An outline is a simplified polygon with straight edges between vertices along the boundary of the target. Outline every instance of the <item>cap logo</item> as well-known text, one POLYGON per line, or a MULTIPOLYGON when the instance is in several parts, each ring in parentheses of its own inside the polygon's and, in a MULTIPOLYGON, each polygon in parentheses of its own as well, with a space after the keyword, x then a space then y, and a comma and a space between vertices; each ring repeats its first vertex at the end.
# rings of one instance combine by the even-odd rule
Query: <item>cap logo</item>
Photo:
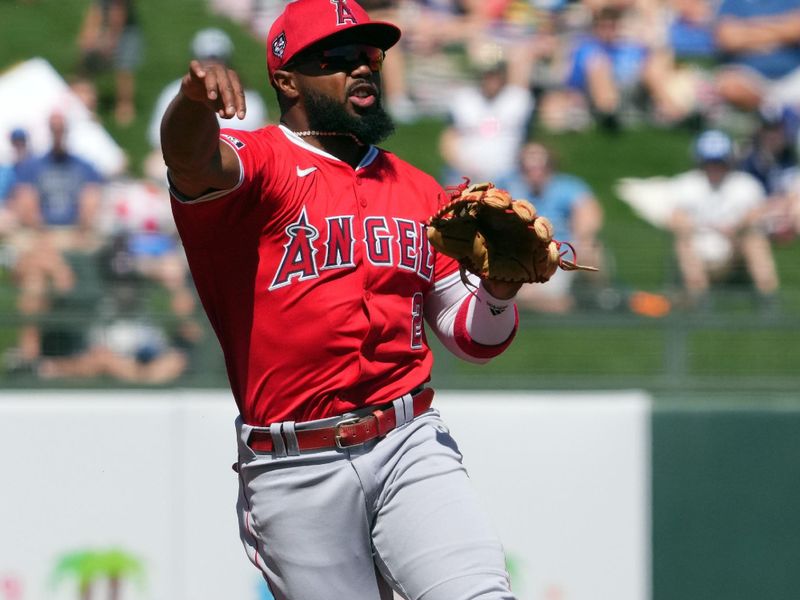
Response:
POLYGON ((286 46, 286 39, 285 32, 281 32, 272 42, 272 53, 279 59, 283 58, 286 46))
POLYGON ((353 24, 357 24, 357 19, 347 5, 345 0, 329 0, 336 7, 337 27, 348 23, 353 24))

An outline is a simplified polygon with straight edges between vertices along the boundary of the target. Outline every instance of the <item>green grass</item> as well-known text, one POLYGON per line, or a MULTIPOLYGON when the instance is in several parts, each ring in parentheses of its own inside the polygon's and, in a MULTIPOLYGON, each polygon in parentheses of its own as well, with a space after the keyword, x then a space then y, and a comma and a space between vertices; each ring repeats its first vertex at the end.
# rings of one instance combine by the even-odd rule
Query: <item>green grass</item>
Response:
POLYGON ((731 376, 746 374, 757 376, 770 376, 791 373, 797 369, 797 358, 800 354, 800 336, 794 331, 772 330, 768 331, 742 331, 700 332, 695 334, 690 343, 693 372, 697 374, 717 374, 731 376))
MULTIPOLYGON (((800 314, 800 272, 797 243, 776 248, 784 305, 790 317, 786 330, 771 328, 737 331, 737 318, 751 319, 750 305, 717 308, 729 316, 730 329, 704 329, 701 320, 639 321, 624 315, 592 315, 555 319, 540 315, 523 315, 523 326, 515 343, 505 355, 481 369, 456 361, 439 347, 435 378, 449 386, 466 380, 479 387, 618 386, 640 385, 661 387, 703 385, 738 386, 750 373, 753 382, 778 381, 796 383, 797 318, 800 314), (685 356, 674 356, 675 348, 685 349, 685 356)), ((580 175, 590 184, 605 210, 605 223, 602 235, 613 260, 612 280, 619 288, 664 291, 675 278, 670 235, 645 223, 614 195, 614 185, 619 177, 642 177, 675 174, 690 167, 689 147, 693 133, 686 129, 644 129, 609 136, 595 132, 557 135, 535 132, 535 137, 556 149, 563 170, 580 175)), ((227 31, 236 45, 234 64, 248 87, 260 89, 274 120, 278 114, 273 94, 266 82, 264 44, 236 24, 208 14, 205 0, 141 0, 137 5, 145 36, 145 56, 137 78, 138 117, 130 127, 118 128, 112 117, 113 84, 109 75, 98 80, 101 97, 100 120, 129 155, 132 172, 139 174, 149 149, 145 132, 155 100, 164 85, 182 75, 188 66, 190 41, 197 29, 213 25, 227 31)), ((75 72, 78 59, 76 39, 88 1, 39 0, 0 3, 0 20, 5 35, 0 50, 0 70, 37 55, 46 59, 66 78, 75 72)), ((443 171, 436 141, 445 123, 436 119, 426 119, 412 125, 401 125, 384 146, 435 177, 443 171)), ((197 381, 226 383, 216 347, 198 358, 197 381)), ((0 310, 13 320, 13 295, 6 280, 0 298, 0 310)), ((0 347, 10 344, 9 328, 1 327, 0 347)))
MULTIPOLYGON (((590 377, 603 376, 620 376, 658 375, 663 367, 663 333, 657 330, 625 329, 598 329, 590 330, 575 328, 568 324, 563 327, 539 330, 536 326, 537 316, 531 316, 533 323, 519 332, 517 338, 507 351, 495 360, 480 369, 483 376, 512 376, 518 373, 529 374, 535 378, 546 374, 552 376, 573 376, 580 373, 590 377), (631 356, 637 356, 637 361, 630 361, 631 356)), ((475 369, 470 364, 454 361, 455 372, 463 375, 475 369)))

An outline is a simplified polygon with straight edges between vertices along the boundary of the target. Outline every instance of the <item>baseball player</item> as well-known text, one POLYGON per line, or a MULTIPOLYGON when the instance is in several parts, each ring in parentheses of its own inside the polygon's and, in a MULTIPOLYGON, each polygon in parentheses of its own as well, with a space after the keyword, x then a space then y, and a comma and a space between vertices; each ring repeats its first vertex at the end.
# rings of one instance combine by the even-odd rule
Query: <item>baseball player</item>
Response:
POLYGON ((392 598, 392 589, 404 597, 423 600, 512 599, 502 548, 472 490, 458 448, 431 402, 433 391, 428 386, 433 361, 423 322, 458 356, 480 364, 501 353, 512 340, 519 320, 513 298, 521 284, 477 281, 474 293, 462 284, 456 261, 435 252, 428 243, 423 223, 445 199, 445 191, 430 177, 375 144, 392 132, 392 122, 381 106, 380 77, 384 54, 401 36, 397 26, 372 20, 354 0, 299 0, 289 3, 269 31, 266 48, 269 79, 281 109, 281 124, 250 132, 220 129, 216 116, 243 118, 247 104, 237 74, 223 65, 192 63, 162 122, 162 149, 168 166, 173 211, 199 295, 224 352, 231 387, 241 415, 237 418, 240 534, 250 559, 261 571, 277 600, 371 600, 392 598))

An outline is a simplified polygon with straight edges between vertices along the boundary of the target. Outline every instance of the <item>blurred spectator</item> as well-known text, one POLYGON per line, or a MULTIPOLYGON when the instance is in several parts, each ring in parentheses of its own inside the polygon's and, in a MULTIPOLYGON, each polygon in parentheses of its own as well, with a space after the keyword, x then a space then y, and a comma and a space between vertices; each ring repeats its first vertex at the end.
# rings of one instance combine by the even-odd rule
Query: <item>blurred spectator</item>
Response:
POLYGON ((756 110, 763 104, 780 105, 800 103, 800 0, 722 0, 716 19, 715 32, 716 41, 722 53, 725 66, 718 74, 717 87, 720 95, 735 106, 748 111, 756 110))
POLYGON ((526 139, 534 108, 534 100, 522 73, 513 78, 501 46, 487 43, 474 59, 474 67, 478 74, 478 82, 461 88, 452 93, 448 128, 443 131, 440 141, 440 152, 446 163, 445 179, 452 183, 459 183, 462 177, 467 177, 474 181, 493 181, 508 174, 515 163, 520 148, 526 139))
POLYGON ((156 282, 168 291, 171 311, 178 317, 186 321, 188 327, 195 327, 191 323, 195 307, 195 296, 189 281, 188 265, 181 245, 178 240, 170 207, 164 200, 167 190, 161 180, 124 178, 119 178, 106 186, 100 223, 100 228, 106 239, 111 241, 114 253, 112 264, 116 279, 123 276, 156 282))
POLYGON ((756 177, 762 185, 767 196, 762 215, 768 232, 773 239, 781 241, 791 241, 800 230, 800 169, 795 142, 798 131, 798 115, 789 109, 772 109, 764 107, 759 112, 759 125, 741 163, 740 168, 756 177))
POLYGON ((708 0, 670 0, 668 13, 666 21, 667 28, 668 44, 678 60, 698 60, 711 62, 716 59, 716 47, 713 31, 714 14, 712 3, 708 0))
POLYGON ((403 0, 394 2, 393 21, 404 31, 400 43, 387 53, 387 66, 389 73, 387 92, 387 107, 398 115, 396 99, 404 92, 413 102, 414 116, 429 116, 444 117, 452 105, 451 96, 445 91, 457 87, 472 79, 465 64, 466 49, 470 43, 478 43, 487 41, 485 33, 486 22, 482 20, 479 8, 481 3, 471 0, 403 0), (404 79, 397 73, 401 69, 405 71, 404 79), (390 94, 393 102, 388 101, 390 94))
POLYGON ((19 214, 22 225, 33 230, 63 228, 71 235, 67 236, 70 247, 90 247, 95 241, 93 237, 96 216, 100 207, 100 194, 102 178, 91 164, 71 154, 67 147, 68 125, 63 115, 57 112, 50 115, 48 122, 52 138, 51 150, 44 155, 21 163, 18 173, 18 183, 15 193, 15 208, 19 214))
POLYGON ((535 205, 538 214, 547 218, 553 223, 556 239, 571 243, 581 263, 600 268, 600 274, 558 271, 546 285, 523 286, 517 296, 520 306, 541 312, 560 313, 571 311, 575 304, 572 288, 576 276, 590 277, 598 289, 607 282, 602 244, 598 238, 603 222, 602 207, 587 184, 578 177, 558 171, 552 152, 540 143, 529 143, 524 146, 519 156, 519 170, 510 178, 498 181, 498 187, 508 190, 514 199, 527 199, 535 205))
POLYGON ((143 50, 143 37, 134 6, 136 0, 92 0, 85 15, 78 42, 82 54, 81 61, 82 70, 89 76, 95 76, 108 69, 113 69, 115 84, 115 103, 114 114, 116 122, 120 125, 129 125, 136 116, 135 93, 135 72, 141 63, 143 50))
MULTIPOLYGON (((640 40, 626 36, 620 26, 626 9, 614 6, 603 6, 594 14, 590 34, 575 37, 563 89, 549 92, 541 101, 541 120, 546 127, 553 129, 575 129, 575 116, 589 111, 600 125, 611 130, 616 130, 624 123, 640 121, 651 104, 653 113, 659 121, 671 123, 686 118, 686 109, 675 102, 667 86, 672 65, 668 55, 659 49, 650 48, 640 40)), ((584 125, 587 120, 579 118, 578 125, 584 125)))
POLYGON ((14 155, 13 160, 13 164, 16 171, 18 171, 20 165, 30 157, 29 137, 27 131, 22 128, 14 128, 10 134, 10 140, 13 150, 14 155))
POLYGON ((0 264, 4 267, 10 267, 14 262, 13 249, 7 245, 8 237, 16 227, 17 223, 16 213, 13 209, 11 199, 15 190, 21 165, 28 157, 28 134, 24 129, 16 128, 10 132, 10 140, 14 154, 11 162, 7 164, 0 164, 0 264))
POLYGON ((6 202, 12 193, 16 182, 17 176, 21 163, 28 158, 29 153, 28 148, 28 136, 26 131, 21 128, 15 128, 10 133, 9 138, 13 151, 13 155, 12 162, 5 164, 0 164, 0 201, 6 202))
POLYGON ((39 331, 32 319, 46 310, 51 291, 57 294, 65 294, 75 286, 75 276, 66 257, 66 253, 91 253, 99 247, 100 242, 96 230, 97 218, 100 207, 102 178, 92 165, 69 153, 66 146, 67 125, 61 113, 53 113, 48 120, 53 140, 51 150, 42 156, 25 161, 20 166, 17 183, 10 203, 22 228, 15 231, 11 242, 18 256, 14 271, 20 288, 18 308, 27 321, 20 330, 19 355, 21 361, 30 362, 38 357, 41 349, 39 331))
MULTIPOLYGON (((412 123, 418 118, 418 112, 410 93, 407 78, 406 50, 403 44, 397 44, 386 55, 381 73, 384 96, 384 104, 387 110, 395 121, 401 123, 412 123)), ((401 18, 400 2, 393 0, 367 0, 360 3, 363 8, 369 13, 372 19, 397 23, 401 18)))
MULTIPOLYGON (((230 65, 234 50, 233 42, 225 32, 217 28, 206 28, 197 32, 192 39, 190 49, 192 57, 200 61, 217 62, 230 65)), ((267 108, 260 93, 254 90, 246 89, 247 109, 246 117, 242 120, 236 119, 224 120, 220 118, 221 125, 227 128, 250 130, 261 128, 267 123, 267 108)), ((177 79, 168 84, 159 95, 152 112, 147 132, 148 140, 154 149, 160 149, 160 126, 162 118, 171 101, 177 94, 180 88, 181 79, 177 79)))
POLYGON ((654 60, 661 63, 659 68, 664 78, 661 90, 672 112, 672 122, 693 119, 692 126, 710 119, 717 106, 717 100, 714 90, 713 80, 718 58, 713 33, 714 10, 711 0, 667 0, 661 13, 664 30, 664 46, 658 51, 654 60))
POLYGON ((101 271, 104 292, 95 321, 82 334, 71 351, 43 358, 37 365, 36 374, 43 379, 82 379, 109 377, 124 383, 154 385, 169 383, 181 376, 189 366, 188 351, 196 340, 192 333, 185 335, 185 321, 179 320, 177 329, 171 330, 166 323, 157 322, 148 315, 143 306, 143 296, 136 273, 130 269, 125 256, 127 250, 114 240, 97 255, 98 261, 94 264, 101 271))
POLYGON ((737 265, 737 259, 742 259, 764 307, 775 307, 779 282, 770 243, 757 217, 765 202, 765 194, 757 179, 748 173, 734 169, 734 147, 729 135, 717 130, 709 130, 700 134, 694 143, 694 154, 697 168, 674 177, 670 184, 670 192, 675 203, 670 225, 675 237, 675 251, 689 306, 704 306, 709 300, 708 292, 713 282, 723 281, 737 265))
POLYGON ((87 379, 105 376, 130 384, 160 385, 172 382, 185 372, 189 364, 187 356, 183 349, 172 344, 164 330, 146 321, 120 319, 105 325, 93 325, 90 330, 86 349, 73 355, 43 359, 36 372, 41 379, 87 379))
POLYGON ((99 101, 97 87, 94 81, 88 77, 81 75, 70 77, 68 84, 70 89, 85 107, 89 112, 90 118, 94 121, 101 121, 98 113, 99 101))
POLYGON ((0 163, 0 207, 4 208, 14 186, 16 177, 14 168, 12 164, 6 164, 0 163))

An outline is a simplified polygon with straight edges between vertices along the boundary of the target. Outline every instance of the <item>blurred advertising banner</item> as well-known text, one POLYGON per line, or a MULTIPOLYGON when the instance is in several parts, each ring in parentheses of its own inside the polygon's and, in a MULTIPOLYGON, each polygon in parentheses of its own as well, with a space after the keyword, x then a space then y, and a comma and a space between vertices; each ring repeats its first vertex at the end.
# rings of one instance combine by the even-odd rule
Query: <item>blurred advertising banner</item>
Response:
MULTIPOLYGON (((0 600, 114 599, 119 600, 265 600, 271 597, 240 545, 235 509, 238 480, 230 465, 236 460, 233 401, 226 392, 171 391, 159 392, 47 392, 3 393, 0 402, 0 600)), ((491 514, 506 550, 513 587, 520 600, 650 600, 649 399, 639 392, 569 394, 442 391, 434 401, 459 444, 470 475, 491 514)))

